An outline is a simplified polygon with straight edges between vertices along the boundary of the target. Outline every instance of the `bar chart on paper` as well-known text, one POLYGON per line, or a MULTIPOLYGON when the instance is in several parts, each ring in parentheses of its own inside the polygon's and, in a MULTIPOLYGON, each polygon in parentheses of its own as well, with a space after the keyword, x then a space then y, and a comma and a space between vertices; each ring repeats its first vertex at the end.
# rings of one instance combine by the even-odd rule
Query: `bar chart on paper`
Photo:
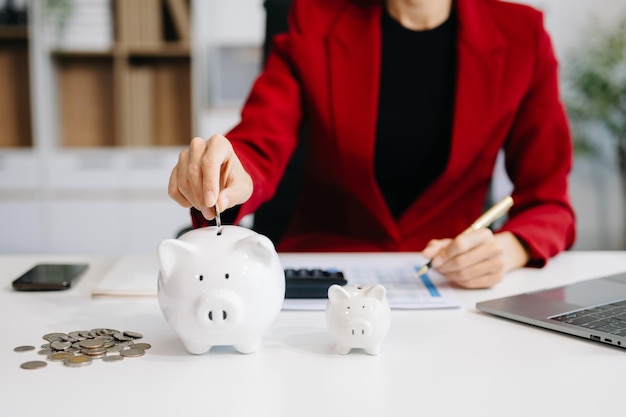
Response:
MULTIPOLYGON (((431 271, 418 277, 415 272, 421 267, 422 258, 415 255, 401 254, 354 254, 339 256, 335 254, 282 254, 281 259, 285 267, 306 267, 310 268, 319 267, 330 269, 335 268, 342 271, 349 285, 370 285, 379 284, 385 286, 387 293, 387 298, 392 309, 435 309, 460 307, 460 303, 456 297, 454 291, 442 277, 431 271)), ((287 299, 282 307, 287 310, 320 310, 326 307, 326 299, 287 299)))

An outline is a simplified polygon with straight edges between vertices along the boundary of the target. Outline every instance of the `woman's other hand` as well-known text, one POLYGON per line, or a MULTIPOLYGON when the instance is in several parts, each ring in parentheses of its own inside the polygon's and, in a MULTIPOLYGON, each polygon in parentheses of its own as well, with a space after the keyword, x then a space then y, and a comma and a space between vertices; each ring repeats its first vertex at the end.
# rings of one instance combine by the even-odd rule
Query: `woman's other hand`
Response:
POLYGON ((453 239, 440 239, 430 241, 422 253, 426 258, 432 259, 432 268, 442 275, 452 283, 464 288, 486 288, 491 287, 501 281, 505 273, 512 269, 523 266, 528 262, 528 254, 518 239, 511 232, 506 232, 495 234, 489 229, 480 229, 472 232, 461 234, 453 239))

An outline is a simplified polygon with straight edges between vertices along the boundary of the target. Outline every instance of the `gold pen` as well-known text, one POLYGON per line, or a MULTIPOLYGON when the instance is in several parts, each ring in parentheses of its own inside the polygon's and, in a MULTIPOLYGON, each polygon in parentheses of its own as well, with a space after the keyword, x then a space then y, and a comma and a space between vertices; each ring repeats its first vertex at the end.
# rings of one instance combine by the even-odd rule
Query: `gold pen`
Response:
MULTIPOLYGON (((507 196, 494 205, 484 213, 477 219, 466 229, 459 235, 461 235, 483 228, 487 227, 497 219, 504 215, 513 206, 513 199, 509 196, 507 196)), ((416 276, 420 276, 429 270, 432 265, 432 259, 431 259, 416 272, 416 276)))

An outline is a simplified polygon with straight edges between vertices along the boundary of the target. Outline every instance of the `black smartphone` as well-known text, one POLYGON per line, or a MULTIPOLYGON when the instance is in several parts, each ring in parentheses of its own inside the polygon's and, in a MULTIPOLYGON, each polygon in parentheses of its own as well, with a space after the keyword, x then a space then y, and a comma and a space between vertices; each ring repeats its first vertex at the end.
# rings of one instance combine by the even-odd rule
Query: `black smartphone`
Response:
POLYGON ((79 263, 77 264, 37 264, 13 281, 12 285, 15 290, 22 291, 56 291, 69 289, 74 281, 80 277, 88 269, 88 264, 79 263))

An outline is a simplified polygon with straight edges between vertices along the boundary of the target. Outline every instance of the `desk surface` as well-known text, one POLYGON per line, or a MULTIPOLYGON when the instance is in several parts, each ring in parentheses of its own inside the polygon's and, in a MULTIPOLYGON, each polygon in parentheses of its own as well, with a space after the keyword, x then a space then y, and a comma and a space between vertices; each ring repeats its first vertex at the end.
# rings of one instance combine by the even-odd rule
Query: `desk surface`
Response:
POLYGON ((0 310, 2 314, 0 352, 0 416, 35 416, 85 413, 90 416, 117 414, 131 415, 222 416, 457 416, 515 416, 616 415, 623 412, 621 376, 626 375, 625 350, 496 318, 475 310, 475 302, 507 295, 554 286, 626 270, 626 252, 569 252, 556 257, 543 269, 523 269, 512 272, 496 287, 486 290, 456 290, 463 308, 450 310, 393 311, 391 329, 377 357, 358 352, 338 356, 326 329, 324 312, 283 311, 265 337, 257 354, 242 355, 227 347, 219 347, 202 356, 189 355, 161 315, 156 299, 90 298, 91 287, 112 267, 115 258, 72 256, 0 256, 0 310), (74 369, 50 362, 44 370, 22 370, 19 365, 24 361, 42 359, 35 352, 15 353, 13 347, 28 344, 39 347, 42 334, 103 327, 139 331, 152 346, 145 356, 116 363, 96 362, 89 367, 74 369), (18 293, 11 290, 10 282, 35 262, 50 261, 87 261, 92 265, 86 275, 70 291, 55 293, 18 293))

